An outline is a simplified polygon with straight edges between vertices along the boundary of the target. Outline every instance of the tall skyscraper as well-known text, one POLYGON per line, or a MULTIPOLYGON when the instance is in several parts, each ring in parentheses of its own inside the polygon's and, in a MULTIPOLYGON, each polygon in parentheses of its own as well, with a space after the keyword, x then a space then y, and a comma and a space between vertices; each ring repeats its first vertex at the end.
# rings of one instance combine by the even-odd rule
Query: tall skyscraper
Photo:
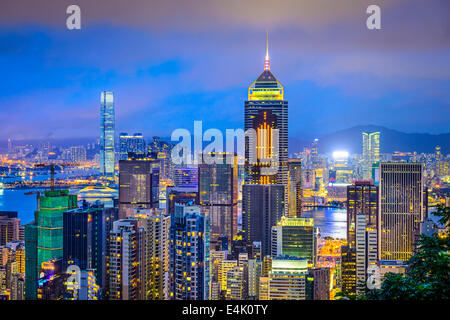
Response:
POLYGON ((261 251, 263 256, 270 255, 271 249, 271 228, 276 225, 281 218, 284 212, 284 193, 285 189, 284 185, 271 185, 245 184, 243 188, 242 226, 244 232, 244 236, 247 243, 251 243, 255 241, 261 241, 261 251))
POLYGON ((252 83, 248 90, 248 99, 245 103, 245 132, 254 132, 254 135, 250 134, 245 141, 245 182, 242 195, 242 225, 245 240, 249 243, 261 240, 263 256, 270 254, 270 239, 271 227, 277 224, 280 218, 288 212, 287 201, 288 167, 288 103, 284 98, 284 89, 271 72, 267 40, 266 54, 263 73, 252 83))
POLYGON ((349 282, 353 278, 355 282, 351 287, 353 291, 348 293, 355 293, 362 294, 366 288, 367 274, 368 266, 377 264, 378 254, 377 228, 378 208, 378 186, 373 185, 370 181, 356 181, 354 184, 347 187, 347 197, 348 201, 347 218, 347 238, 348 246, 353 249, 354 255, 350 253, 347 258, 354 258, 355 267, 348 262, 351 268, 346 271, 348 276, 350 272, 354 272, 355 276, 348 277, 349 282))
POLYGON ((302 211, 302 187, 301 183, 302 175, 302 163, 301 159, 289 159, 288 166, 289 173, 288 178, 288 216, 291 218, 300 218, 302 211))
POLYGON ((69 190, 56 190, 54 191, 47 191, 39 199, 39 210, 36 214, 35 221, 25 226, 25 254, 26 280, 25 285, 26 299, 36 299, 37 289, 38 273, 42 263, 54 259, 62 259, 63 255, 63 212, 77 207, 77 196, 69 194, 69 190))
POLYGON ((109 178, 114 178, 115 156, 115 120, 114 101, 113 92, 103 91, 101 94, 101 107, 100 114, 101 118, 100 127, 100 172, 101 176, 109 178))
MULTIPOLYGON (((287 165, 288 159, 288 103, 284 98, 284 88, 275 77, 270 70, 270 61, 267 46, 264 66, 264 70, 261 74, 251 85, 248 90, 248 99, 245 103, 245 130, 254 129, 257 137, 250 137, 246 140, 245 151, 245 162, 246 184, 274 184, 287 185, 288 179, 287 173, 288 169, 287 165), (276 170, 275 174, 266 174, 261 170, 265 167, 269 166, 267 160, 274 161, 278 156, 278 161, 274 164, 276 170), (251 159, 250 155, 254 152, 256 153, 255 159, 251 159), (278 137, 274 133, 274 129, 278 129, 278 137), (278 144, 278 150, 275 149, 278 144), (249 150, 255 148, 257 150, 249 150)), ((272 170, 267 173, 274 173, 272 170)))
POLYGON ((209 218, 201 215, 199 206, 192 206, 180 204, 175 204, 175 213, 171 216, 170 239, 170 273, 171 283, 170 298, 176 300, 207 300, 209 297, 209 267, 210 263, 209 256, 209 218))
POLYGON ((211 232, 210 237, 211 247, 213 248, 217 242, 220 236, 224 235, 228 237, 229 243, 237 233, 237 213, 238 191, 237 160, 234 155, 235 160, 233 165, 225 163, 199 164, 199 198, 203 216, 209 216, 211 225, 211 232))
POLYGON ((119 160, 124 160, 128 159, 129 153, 137 155, 142 157, 147 154, 147 150, 145 141, 142 133, 136 133, 132 135, 128 135, 127 133, 120 133, 119 138, 119 160))
POLYGON ((170 219, 170 215, 164 214, 163 210, 154 208, 152 209, 132 209, 131 217, 139 220, 139 226, 143 228, 145 232, 144 236, 145 250, 142 261, 142 275, 141 283, 143 296, 142 299, 149 300, 167 300, 169 297, 169 270, 170 248, 169 239, 170 219))
POLYGON ((129 159, 119 161, 119 218, 125 218, 127 215, 127 209, 132 208, 137 208, 146 209, 158 207, 159 197, 159 160, 143 159, 129 159))
POLYGON ((274 257, 282 255, 288 255, 307 259, 309 266, 315 266, 316 248, 316 240, 314 226, 314 218, 290 218, 282 217, 276 226, 272 227, 272 250, 271 255, 274 257))
POLYGON ((98 286, 104 297, 108 294, 107 265, 109 262, 109 234, 112 227, 112 223, 116 220, 117 211, 113 208, 106 208, 99 201, 92 204, 84 202, 81 207, 74 209, 65 212, 63 218, 63 258, 64 270, 70 265, 75 264, 83 271, 87 272, 86 276, 92 278, 87 270, 92 269, 98 286))
POLYGON ((380 163, 379 202, 378 230, 379 260, 398 260, 407 261, 411 256, 413 252, 413 244, 415 241, 415 235, 420 231, 420 223, 424 220, 426 213, 426 209, 424 205, 425 197, 423 175, 423 164, 419 163, 380 163))
POLYGON ((141 265, 140 252, 142 249, 140 246, 141 242, 140 231, 138 225, 138 220, 133 218, 114 221, 110 236, 110 259, 108 268, 109 272, 109 299, 114 300, 138 300, 140 296, 139 288, 140 280, 140 269, 141 265))
POLYGON ((380 160, 380 132, 373 132, 369 133, 364 131, 362 134, 362 142, 363 148, 362 152, 363 176, 364 179, 370 179, 372 175, 372 167, 374 163, 378 163, 380 160))
POLYGON ((349 294, 353 294, 356 293, 356 248, 348 246, 341 246, 341 284, 342 292, 349 294))

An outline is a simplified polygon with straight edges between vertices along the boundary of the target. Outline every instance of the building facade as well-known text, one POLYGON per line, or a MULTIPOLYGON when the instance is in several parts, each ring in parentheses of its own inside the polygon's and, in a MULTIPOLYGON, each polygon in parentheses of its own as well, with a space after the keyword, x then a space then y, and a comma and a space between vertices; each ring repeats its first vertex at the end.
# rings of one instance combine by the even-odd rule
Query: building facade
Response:
POLYGON ((113 92, 103 91, 101 94, 100 119, 101 119, 100 126, 100 175, 104 177, 110 178, 114 178, 115 156, 115 120, 114 99, 113 92))

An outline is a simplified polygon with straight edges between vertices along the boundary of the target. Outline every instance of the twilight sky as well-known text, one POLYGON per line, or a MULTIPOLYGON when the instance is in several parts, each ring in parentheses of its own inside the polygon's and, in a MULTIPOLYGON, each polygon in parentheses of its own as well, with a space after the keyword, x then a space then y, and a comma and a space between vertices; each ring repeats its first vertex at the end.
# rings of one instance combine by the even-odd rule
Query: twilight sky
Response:
POLYGON ((271 70, 285 88, 285 97, 289 102, 289 136, 305 139, 357 125, 375 124, 406 132, 444 133, 450 130, 450 0, 220 0, 119 0, 0 0, 0 139, 94 137, 98 135, 100 91, 114 90, 116 105, 116 127, 118 132, 143 132, 148 138, 153 135, 168 136, 177 128, 193 129, 193 120, 203 120, 203 128, 243 128, 243 102, 247 97, 247 88, 263 70, 265 47, 265 28, 269 29, 271 70), (367 30, 366 25, 366 8, 370 3, 381 6, 382 30, 367 30), (66 27, 66 7, 74 3, 81 7, 82 29, 70 31, 66 27))

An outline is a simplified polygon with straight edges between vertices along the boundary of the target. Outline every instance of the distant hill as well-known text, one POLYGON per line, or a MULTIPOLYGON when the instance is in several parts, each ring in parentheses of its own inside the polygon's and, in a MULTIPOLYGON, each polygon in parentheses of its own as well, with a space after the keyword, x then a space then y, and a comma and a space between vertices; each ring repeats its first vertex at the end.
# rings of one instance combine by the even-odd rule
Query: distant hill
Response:
MULTIPOLYGON (((426 153, 433 153, 437 145, 441 146, 442 154, 450 154, 450 133, 447 133, 435 135, 426 133, 406 133, 394 130, 382 126, 367 125, 363 126, 357 126, 350 128, 327 134, 319 138, 319 153, 330 153, 336 150, 346 150, 352 153, 361 153, 362 145, 362 132, 367 132, 380 131, 380 152, 385 153, 391 153, 395 151, 426 153)), ((298 152, 302 150, 304 146, 310 146, 311 142, 307 142, 294 138, 289 138, 289 153, 298 152)))

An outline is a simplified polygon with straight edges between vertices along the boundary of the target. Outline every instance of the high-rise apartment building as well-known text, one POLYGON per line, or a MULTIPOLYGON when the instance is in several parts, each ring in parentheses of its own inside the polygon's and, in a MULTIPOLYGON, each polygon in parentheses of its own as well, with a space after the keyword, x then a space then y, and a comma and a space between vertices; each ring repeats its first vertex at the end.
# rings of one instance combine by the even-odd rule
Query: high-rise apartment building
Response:
POLYGON ((170 239, 170 298, 176 300, 205 300, 209 298, 209 266, 210 262, 209 257, 209 218, 201 215, 201 211, 200 206, 196 206, 180 204, 175 204, 175 213, 171 216, 170 239))
POLYGON ((20 219, 17 218, 17 212, 5 211, 0 211, 0 246, 6 245, 9 241, 20 240, 20 219))
POLYGON ((170 248, 169 241, 170 215, 164 214, 163 210, 154 208, 152 209, 133 209, 130 216, 139 220, 139 226, 143 228, 145 232, 143 241, 143 245, 146 249, 142 261, 142 280, 140 285, 143 286, 142 293, 144 293, 142 299, 151 300, 167 300, 169 297, 169 270, 170 248))
POLYGON ((226 290, 226 300, 243 300, 245 291, 244 286, 244 276, 245 272, 244 267, 240 266, 236 266, 231 270, 227 271, 226 279, 227 283, 226 290))
POLYGON ((141 252, 142 248, 140 247, 141 239, 140 232, 137 219, 121 219, 114 222, 110 233, 109 260, 109 299, 114 300, 138 300, 140 297, 139 286, 141 279, 139 278, 140 274, 141 252))
POLYGON ((115 156, 115 122, 114 99, 113 92, 103 91, 101 94, 100 119, 101 117, 100 126, 100 172, 101 176, 109 178, 114 178, 115 156))

